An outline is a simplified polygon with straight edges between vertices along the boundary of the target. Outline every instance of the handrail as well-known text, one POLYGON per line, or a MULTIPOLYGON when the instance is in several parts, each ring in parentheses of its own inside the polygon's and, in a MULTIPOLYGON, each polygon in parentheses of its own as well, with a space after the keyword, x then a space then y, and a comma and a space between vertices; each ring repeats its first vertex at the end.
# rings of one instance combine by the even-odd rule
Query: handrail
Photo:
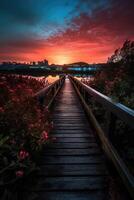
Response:
POLYGON ((51 93, 51 98, 49 100, 47 105, 44 106, 47 106, 49 109, 51 105, 58 92, 62 86, 64 82, 65 78, 65 76, 61 77, 61 78, 57 80, 53 83, 39 91, 35 94, 34 95, 33 97, 37 99, 40 103, 42 106, 45 102, 45 96, 46 98, 47 99, 48 94, 51 93))
POLYGON ((108 110, 115 115, 120 119, 126 123, 131 127, 134 128, 134 111, 131 109, 127 107, 122 104, 118 103, 116 103, 110 98, 105 95, 104 95, 101 93, 92 88, 81 82, 77 79, 71 76, 69 77, 75 82, 78 87, 80 87, 84 88, 84 89, 89 95, 93 96, 95 100, 103 105, 108 110))
POLYGON ((105 106, 108 111, 109 112, 111 117, 109 119, 110 121, 108 125, 108 130, 113 129, 112 125, 113 126, 115 126, 115 122, 117 119, 117 117, 122 120, 126 123, 133 128, 134 126, 134 111, 121 104, 115 103, 108 97, 100 93, 88 86, 71 76, 69 76, 70 79, 78 95, 91 122, 102 145, 102 147, 105 152, 110 160, 111 160, 119 174, 123 181, 132 199, 134 199, 134 178, 132 174, 130 172, 124 161, 122 159, 118 152, 113 145, 110 140, 109 135, 104 132, 96 118, 92 112, 90 108, 90 105, 88 105, 87 98, 87 94, 93 97, 98 102, 105 106), (113 118, 112 114, 113 115, 115 116, 113 118))

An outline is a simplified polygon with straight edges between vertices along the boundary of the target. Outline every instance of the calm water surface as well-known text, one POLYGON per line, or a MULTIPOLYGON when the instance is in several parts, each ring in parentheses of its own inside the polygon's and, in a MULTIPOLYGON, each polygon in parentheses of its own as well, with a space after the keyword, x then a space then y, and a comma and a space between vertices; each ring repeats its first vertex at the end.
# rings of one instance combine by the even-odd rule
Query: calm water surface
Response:
POLYGON ((54 82, 59 79, 59 75, 54 76, 51 75, 47 76, 37 76, 39 77, 32 76, 28 76, 34 78, 38 80, 43 80, 44 79, 48 80, 49 85, 50 84, 54 82))

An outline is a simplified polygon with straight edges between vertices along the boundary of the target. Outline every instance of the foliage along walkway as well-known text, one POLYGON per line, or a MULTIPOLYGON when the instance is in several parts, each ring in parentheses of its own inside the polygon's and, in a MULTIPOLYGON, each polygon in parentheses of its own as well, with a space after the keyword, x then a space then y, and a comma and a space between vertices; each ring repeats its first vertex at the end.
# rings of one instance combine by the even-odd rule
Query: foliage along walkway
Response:
POLYGON ((45 149, 41 161, 41 166, 40 177, 37 189, 36 190, 40 200, 46 199, 47 200, 66 200, 70 199, 85 200, 95 200, 108 199, 108 194, 107 190, 108 184, 108 177, 105 165, 103 154, 100 149, 93 134, 82 107, 73 87, 67 78, 63 87, 56 98, 53 110, 53 115, 54 127, 52 135, 55 139, 51 145, 45 149))

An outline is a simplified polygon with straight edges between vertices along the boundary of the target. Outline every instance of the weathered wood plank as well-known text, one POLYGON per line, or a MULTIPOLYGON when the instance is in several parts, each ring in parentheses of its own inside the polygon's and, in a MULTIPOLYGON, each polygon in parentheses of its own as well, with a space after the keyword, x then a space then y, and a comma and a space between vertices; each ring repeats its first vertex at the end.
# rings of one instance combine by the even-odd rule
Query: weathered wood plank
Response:
POLYGON ((103 156, 99 155, 93 155, 89 156, 90 155, 86 156, 45 156, 43 160, 42 161, 42 165, 47 164, 95 164, 104 162, 103 156))
POLYGON ((102 189, 106 188, 106 182, 103 177, 97 176, 94 177, 92 176, 88 177, 47 177, 43 179, 45 180, 40 180, 38 185, 39 191, 43 190, 43 191, 60 190, 60 191, 65 190, 84 190, 93 190, 102 189))
POLYGON ((76 130, 74 129, 88 131, 89 129, 88 125, 86 128, 85 125, 80 125, 82 124, 78 125, 80 124, 73 125, 65 124, 60 125, 60 124, 55 125, 54 123, 54 129, 56 129, 63 130, 61 129, 66 130, 64 129, 71 130, 76 130))
POLYGON ((77 142, 81 143, 86 142, 95 142, 95 138, 91 137, 93 138, 83 138, 85 137, 81 138, 73 138, 67 137, 69 138, 59 138, 56 140, 53 141, 56 142, 64 142, 62 143, 68 142, 72 143, 77 142))
POLYGON ((69 143, 71 142, 62 143, 56 142, 58 143, 51 144, 48 146, 46 147, 49 148, 60 148, 65 149, 63 148, 67 149, 71 149, 69 148, 74 149, 79 149, 77 148, 81 149, 85 149, 99 146, 95 143, 91 143, 87 142, 83 143, 69 143))
POLYGON ((74 124, 84 123, 86 126, 88 124, 89 125, 86 119, 82 118, 84 119, 65 119, 67 118, 63 119, 58 119, 60 118, 56 119, 53 119, 54 124, 58 124, 56 123, 60 124, 61 122, 61 124, 66 123, 75 125, 74 124))
POLYGON ((78 155, 84 155, 82 156, 87 155, 98 155, 102 153, 99 148, 92 148, 88 149, 46 149, 46 152, 45 150, 44 155, 73 155, 71 156, 75 155, 73 156, 78 155))
POLYGON ((102 200, 106 199, 107 194, 106 193, 104 190, 100 191, 101 190, 93 190, 89 192, 85 191, 57 191, 45 192, 45 194, 42 192, 39 193, 39 200, 102 200))
POLYGON ((41 168, 44 169, 40 172, 40 176, 44 175, 45 176, 90 176, 94 175, 95 176, 99 175, 102 176, 107 174, 107 172, 105 166, 101 164, 100 165, 94 164, 93 165, 91 164, 82 165, 78 164, 73 164, 67 165, 61 164, 59 165, 45 165, 41 168))
POLYGON ((95 136, 92 134, 93 133, 89 131, 91 130, 87 130, 79 129, 79 131, 76 129, 71 130, 65 129, 62 130, 58 129, 53 129, 51 133, 53 134, 56 133, 54 134, 58 133, 62 133, 65 134, 63 133, 72 134, 78 133, 76 134, 80 133, 78 134, 86 134, 84 133, 89 134, 95 136))
POLYGON ((81 117, 81 120, 83 116, 83 119, 87 119, 85 117, 85 113, 83 112, 76 112, 72 110, 74 109, 69 110, 71 111, 61 112, 63 111, 59 112, 61 111, 55 111, 58 112, 54 114, 53 117, 55 119, 56 119, 58 115, 59 118, 64 118, 68 119, 69 116, 74 119, 80 119, 81 117))
POLYGON ((63 133, 64 131, 61 133, 62 132, 58 133, 54 133, 56 132, 52 133, 52 136, 57 138, 58 137, 62 137, 66 138, 64 137, 77 138, 94 138, 94 136, 90 134, 86 133, 81 132, 83 133, 74 132, 76 133, 69 133, 71 132, 67 133, 63 133))
POLYGON ((88 127, 83 127, 85 126, 81 127, 83 126, 79 127, 81 126, 62 126, 62 127, 57 125, 56 127, 55 125, 53 130, 69 130, 67 131, 72 130, 77 130, 78 133, 80 129, 81 130, 88 132, 89 131, 88 127))
POLYGON ((85 124, 88 129, 89 125, 88 123, 86 124, 82 122, 77 123, 79 124, 73 122, 69 123, 68 123, 64 121, 65 122, 59 123, 54 123, 55 128, 56 127, 61 126, 59 127, 67 126, 80 127, 85 127, 85 124))

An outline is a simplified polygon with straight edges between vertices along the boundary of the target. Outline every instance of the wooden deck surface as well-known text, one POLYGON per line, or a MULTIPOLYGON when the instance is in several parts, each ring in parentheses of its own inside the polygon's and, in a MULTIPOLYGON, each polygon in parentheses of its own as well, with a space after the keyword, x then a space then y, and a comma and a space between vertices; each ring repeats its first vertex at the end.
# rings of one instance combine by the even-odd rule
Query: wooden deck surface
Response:
POLYGON ((56 140, 45 150, 41 160, 41 166, 40 179, 38 187, 39 200, 101 200, 108 199, 107 188, 107 173, 104 160, 103 154, 100 149, 93 134, 82 107, 75 91, 73 87, 67 78, 63 87, 56 98, 53 111, 53 116, 54 128, 51 134, 56 140))

